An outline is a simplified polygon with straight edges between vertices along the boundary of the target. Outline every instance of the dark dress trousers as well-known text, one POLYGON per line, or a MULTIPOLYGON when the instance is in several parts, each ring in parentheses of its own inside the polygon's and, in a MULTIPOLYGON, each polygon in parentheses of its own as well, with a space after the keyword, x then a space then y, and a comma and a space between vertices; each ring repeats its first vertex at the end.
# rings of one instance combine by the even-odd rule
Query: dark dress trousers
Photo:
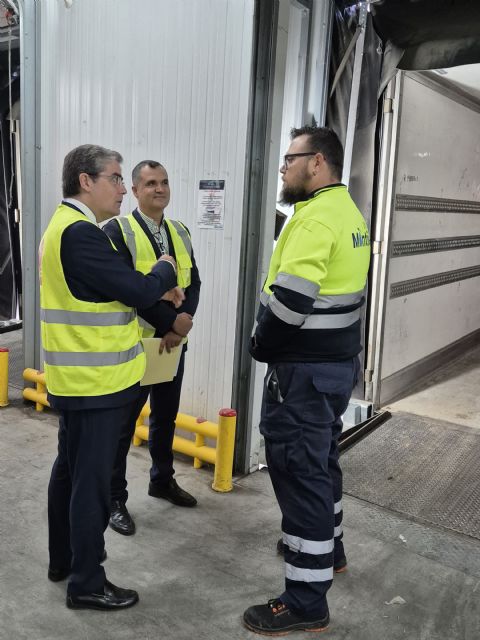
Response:
MULTIPOLYGON (((141 409, 147 400, 150 392, 149 450, 152 460, 150 475, 151 483, 165 485, 174 475, 172 446, 175 428, 175 419, 179 408, 184 369, 185 354, 188 347, 184 345, 177 375, 173 381, 154 385, 143 389, 130 424, 122 432, 112 478, 112 500, 118 500, 125 503, 128 498, 126 475, 126 459, 134 432, 136 419, 141 409)), ((186 312, 193 316, 198 306, 201 283, 197 266, 192 252, 191 284, 185 291, 185 299, 181 306, 176 310, 170 302, 161 301, 149 308, 138 308, 138 314, 156 328, 155 337, 162 337, 171 329, 178 313, 186 312)), ((128 264, 132 266, 132 257, 124 241, 123 235, 117 221, 111 220, 104 229, 128 264)), ((138 212, 134 210, 133 215, 150 242, 157 258, 161 255, 158 245, 138 212)), ((168 227, 165 227, 167 233, 171 256, 176 257, 168 227)))

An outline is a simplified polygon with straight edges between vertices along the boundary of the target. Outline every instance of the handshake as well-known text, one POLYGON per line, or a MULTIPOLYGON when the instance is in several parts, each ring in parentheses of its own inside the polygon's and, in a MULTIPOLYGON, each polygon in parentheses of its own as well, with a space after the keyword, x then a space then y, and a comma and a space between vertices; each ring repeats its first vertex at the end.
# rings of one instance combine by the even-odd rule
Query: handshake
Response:
MULTIPOLYGON (((164 335, 160 343, 159 352, 162 353, 165 348, 170 353, 171 348, 179 346, 183 338, 187 336, 193 325, 193 319, 191 315, 185 312, 178 314, 171 330, 164 335)), ((185 298, 184 291, 178 286, 166 292, 162 297, 161 300, 172 302, 176 308, 180 307, 185 298)), ((177 272, 177 267, 175 259, 171 256, 163 254, 157 262, 165 261, 170 262, 177 272)))

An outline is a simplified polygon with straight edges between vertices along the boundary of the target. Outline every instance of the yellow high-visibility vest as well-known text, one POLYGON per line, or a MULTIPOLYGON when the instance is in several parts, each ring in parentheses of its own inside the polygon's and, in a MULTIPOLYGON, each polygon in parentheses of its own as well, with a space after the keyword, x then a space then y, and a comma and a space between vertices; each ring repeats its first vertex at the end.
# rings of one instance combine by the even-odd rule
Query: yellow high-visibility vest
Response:
POLYGON ((44 366, 47 388, 51 394, 59 396, 99 396, 121 391, 135 384, 142 378, 145 368, 145 356, 140 339, 140 331, 135 310, 117 301, 109 302, 90 302, 78 299, 71 292, 66 282, 61 259, 61 237, 66 228, 77 221, 86 221, 92 224, 82 213, 62 203, 55 212, 42 239, 39 252, 40 280, 41 330, 44 357, 44 366))
MULTIPOLYGON (((130 252, 135 269, 145 274, 150 272, 157 259, 152 244, 133 214, 115 218, 121 229, 125 243, 130 252)), ((177 264, 177 274, 178 286, 184 289, 191 285, 192 256, 192 247, 190 237, 184 225, 178 221, 164 218, 170 234, 177 264)), ((139 317, 139 323, 142 329, 142 338, 154 336, 155 330, 148 322, 139 317)))

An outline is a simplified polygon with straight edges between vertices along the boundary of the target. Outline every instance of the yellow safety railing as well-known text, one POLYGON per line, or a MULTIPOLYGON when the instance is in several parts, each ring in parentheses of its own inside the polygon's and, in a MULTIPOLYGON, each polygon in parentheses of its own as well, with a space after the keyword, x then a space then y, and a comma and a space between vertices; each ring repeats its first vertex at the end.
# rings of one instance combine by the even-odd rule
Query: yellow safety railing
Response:
MULTIPOLYGON (((188 455, 194 458, 194 468, 200 468, 204 462, 215 465, 212 488, 219 492, 228 492, 232 490, 232 474, 236 424, 236 411, 232 409, 222 409, 219 413, 219 419, 218 424, 206 420, 202 418, 197 418, 184 414, 178 413, 175 421, 177 428, 197 434, 195 441, 175 435, 173 442, 174 451, 188 455), (216 439, 216 447, 205 446, 205 438, 216 439)), ((36 388, 24 388, 23 397, 28 400, 35 402, 37 411, 42 411, 45 406, 50 406, 47 399, 44 373, 27 367, 23 373, 23 379, 36 383, 36 388)), ((133 442, 134 446, 139 446, 142 441, 148 441, 148 425, 144 424, 144 420, 150 415, 150 409, 148 402, 142 409, 137 421, 133 442)))
POLYGON ((9 350, 6 348, 0 348, 0 407, 4 407, 9 404, 8 399, 8 364, 9 350))

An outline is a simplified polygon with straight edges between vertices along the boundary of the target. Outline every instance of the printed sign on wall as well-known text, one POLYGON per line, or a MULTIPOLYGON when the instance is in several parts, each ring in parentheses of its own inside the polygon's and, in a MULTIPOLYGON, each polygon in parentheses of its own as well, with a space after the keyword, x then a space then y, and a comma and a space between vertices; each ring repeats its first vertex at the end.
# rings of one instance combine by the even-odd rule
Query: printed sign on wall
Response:
POLYGON ((225 180, 201 180, 199 184, 199 191, 197 217, 198 227, 206 229, 223 229, 224 223, 225 180))

